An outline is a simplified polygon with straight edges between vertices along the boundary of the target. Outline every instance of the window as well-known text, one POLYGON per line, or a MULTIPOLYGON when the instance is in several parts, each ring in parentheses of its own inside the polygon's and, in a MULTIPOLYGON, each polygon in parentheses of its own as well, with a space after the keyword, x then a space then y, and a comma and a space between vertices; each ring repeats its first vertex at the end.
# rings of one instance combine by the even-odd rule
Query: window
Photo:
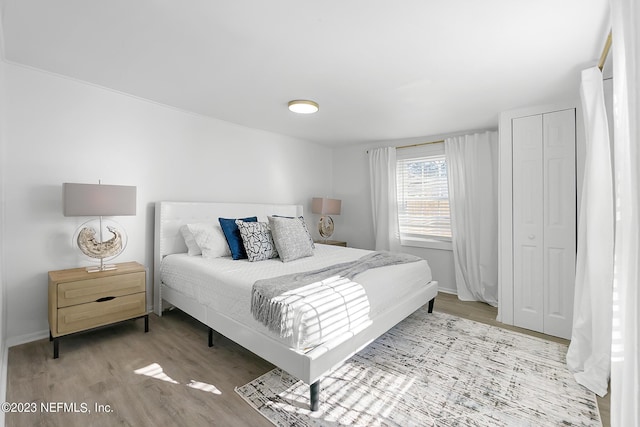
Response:
POLYGON ((397 181, 398 215, 401 241, 402 245, 415 246, 421 246, 445 249, 451 249, 451 232, 447 177, 447 165, 445 160, 444 143, 436 143, 397 150, 397 181))

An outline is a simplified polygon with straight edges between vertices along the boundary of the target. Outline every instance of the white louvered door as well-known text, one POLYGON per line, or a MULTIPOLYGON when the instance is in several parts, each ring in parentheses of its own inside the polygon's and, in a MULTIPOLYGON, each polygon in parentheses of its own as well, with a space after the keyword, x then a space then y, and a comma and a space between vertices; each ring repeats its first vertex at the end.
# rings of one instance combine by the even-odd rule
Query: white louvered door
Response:
POLYGON ((512 119, 513 157, 513 317, 514 325, 569 339, 571 332, 575 270, 576 230, 575 109, 560 111, 512 119))

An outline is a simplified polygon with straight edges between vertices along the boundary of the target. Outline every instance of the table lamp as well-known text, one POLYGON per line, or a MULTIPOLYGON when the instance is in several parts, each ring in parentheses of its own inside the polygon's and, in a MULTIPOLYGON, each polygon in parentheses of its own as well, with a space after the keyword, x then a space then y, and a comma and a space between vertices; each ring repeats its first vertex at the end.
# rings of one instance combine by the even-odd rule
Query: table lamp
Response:
POLYGON ((72 239, 82 253, 91 258, 100 260, 100 267, 87 267, 87 272, 94 272, 117 269, 115 265, 104 264, 104 259, 112 259, 118 256, 126 247, 127 236, 123 228, 114 221, 102 218, 108 216, 136 215, 136 186, 128 186, 93 184, 63 183, 63 213, 65 217, 86 216, 98 217, 82 224, 77 230, 72 239), (106 233, 112 234, 108 241, 103 238, 106 233))
POLYGON ((312 213, 319 214, 321 215, 318 227, 319 234, 325 242, 334 233, 334 223, 330 215, 339 215, 341 212, 341 200, 337 199, 321 198, 312 198, 312 213))

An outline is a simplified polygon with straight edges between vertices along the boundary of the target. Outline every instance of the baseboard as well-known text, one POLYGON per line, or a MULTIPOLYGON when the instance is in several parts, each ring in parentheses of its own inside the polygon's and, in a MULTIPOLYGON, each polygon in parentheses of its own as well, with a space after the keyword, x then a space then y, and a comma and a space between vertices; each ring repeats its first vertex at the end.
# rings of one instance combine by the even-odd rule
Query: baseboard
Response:
POLYGON ((447 294, 457 295, 457 291, 455 290, 450 289, 446 288, 440 288, 439 287, 438 292, 446 293, 447 294))
POLYGON ((11 337, 7 339, 6 346, 7 351, 11 347, 39 340, 45 338, 49 338, 49 330, 44 330, 46 331, 41 331, 33 333, 21 335, 16 337, 11 337))

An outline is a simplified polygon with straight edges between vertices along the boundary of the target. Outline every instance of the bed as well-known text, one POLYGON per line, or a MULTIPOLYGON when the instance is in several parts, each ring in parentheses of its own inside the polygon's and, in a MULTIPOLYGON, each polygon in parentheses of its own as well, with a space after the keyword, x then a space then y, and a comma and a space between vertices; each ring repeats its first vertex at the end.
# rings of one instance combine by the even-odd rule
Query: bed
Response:
MULTIPOLYGON (((255 215, 262 222, 269 216, 294 217, 303 216, 302 207, 298 205, 191 202, 157 202, 155 212, 154 274, 154 312, 161 317, 164 307, 171 306, 178 308, 208 326, 210 346, 214 330, 310 385, 310 410, 317 410, 319 400, 320 380, 354 354, 419 308, 428 303, 431 312, 437 291, 437 282, 432 280, 428 264, 425 260, 398 265, 385 266, 361 273, 348 283, 342 285, 353 298, 353 305, 358 307, 358 315, 342 315, 349 318, 348 325, 334 328, 315 327, 327 321, 327 316, 298 322, 291 335, 285 336, 275 333, 251 315, 251 284, 262 278, 278 278, 286 274, 305 272, 320 267, 333 265, 343 261, 353 262, 371 251, 317 244, 313 256, 284 263, 277 258, 256 262, 227 258, 205 259, 201 256, 189 256, 180 228, 184 225, 209 221, 215 222, 219 218, 242 218, 255 215)), ((333 320, 341 317, 335 311, 327 313, 333 320)))

